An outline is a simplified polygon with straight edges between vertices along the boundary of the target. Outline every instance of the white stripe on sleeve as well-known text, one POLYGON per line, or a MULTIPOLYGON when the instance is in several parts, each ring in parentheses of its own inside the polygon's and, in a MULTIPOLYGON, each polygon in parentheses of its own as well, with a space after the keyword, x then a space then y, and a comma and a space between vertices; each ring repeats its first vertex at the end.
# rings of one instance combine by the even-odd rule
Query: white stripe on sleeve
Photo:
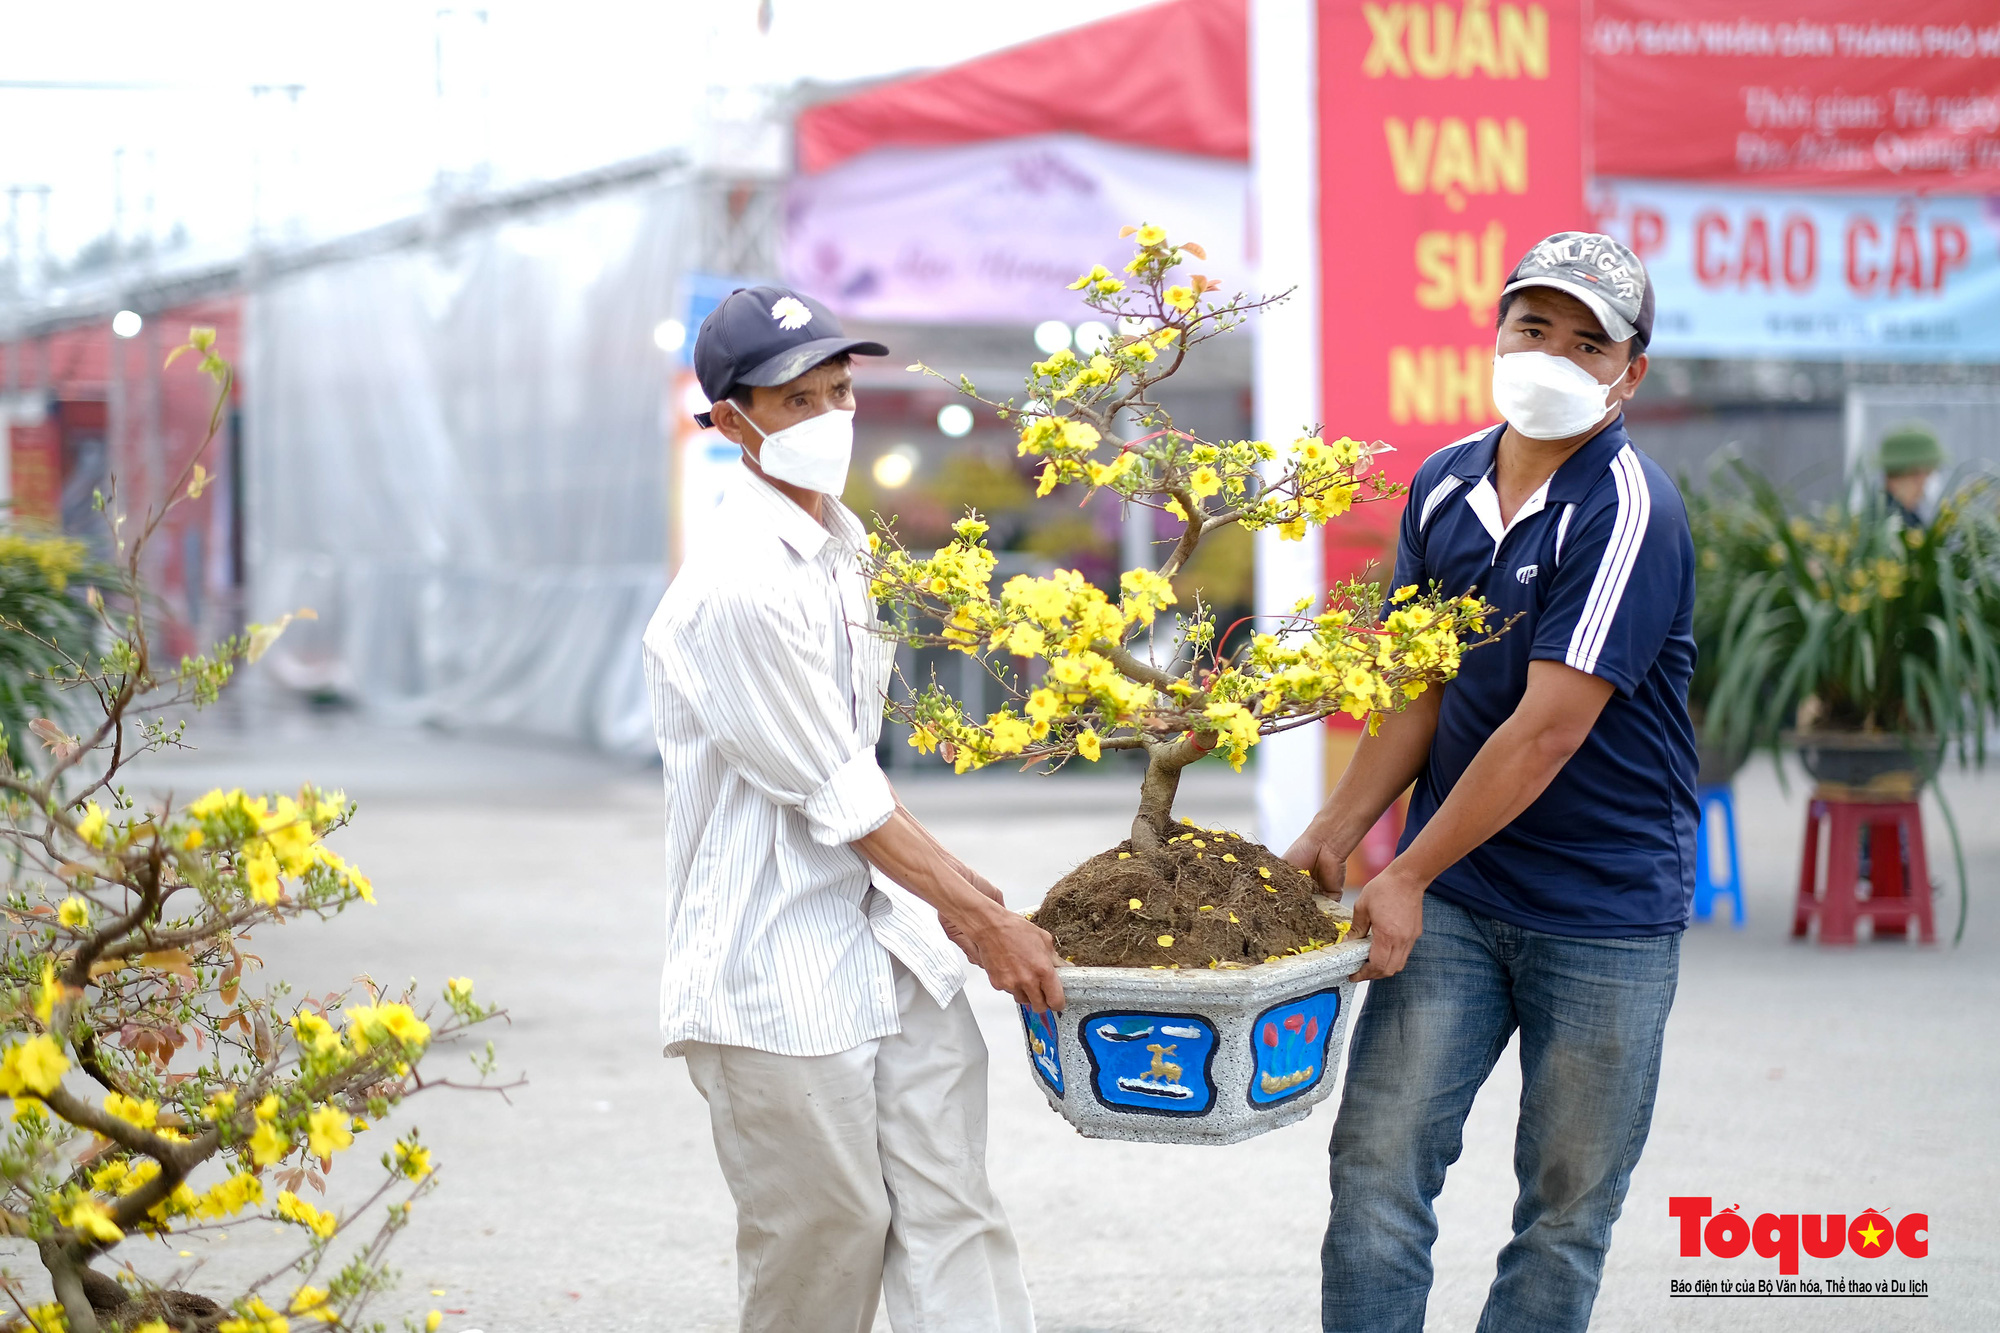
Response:
POLYGON ((1619 608, 1650 519, 1651 497, 1638 457, 1628 445, 1614 458, 1611 468, 1618 500, 1612 530, 1589 594, 1565 656, 1565 663, 1579 670, 1594 673, 1611 625, 1619 608))

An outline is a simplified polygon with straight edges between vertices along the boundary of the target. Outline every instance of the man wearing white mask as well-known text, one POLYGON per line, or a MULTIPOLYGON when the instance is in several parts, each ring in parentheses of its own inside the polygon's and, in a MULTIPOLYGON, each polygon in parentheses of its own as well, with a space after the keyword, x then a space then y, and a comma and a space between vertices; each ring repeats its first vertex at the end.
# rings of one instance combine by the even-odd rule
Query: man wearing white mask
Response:
POLYGON ((645 661, 667 790, 668 934, 660 1013, 666 1055, 682 1057, 709 1107, 718 1157, 736 1203, 741 1328, 759 1333, 867 1333, 881 1297, 895 1329, 1026 1333, 1034 1325, 1013 1235, 985 1177, 986 1051, 963 990, 961 950, 1019 1002, 1038 1010, 1063 1007, 1049 935, 1006 908, 997 889, 939 845, 898 800, 874 758, 891 660, 862 571, 867 537, 840 500, 853 444, 852 354, 887 355, 882 344, 846 337, 823 305, 782 287, 737 290, 703 322, 692 359, 712 409, 696 418, 742 448, 744 469, 709 546, 690 553, 645 633, 645 661))
POLYGON ((1645 379, 1654 300, 1642 262, 1611 237, 1568 231, 1539 242, 1507 279, 1500 302, 1492 394, 1507 421, 1438 452, 1420 467, 1402 522, 1394 583, 1481 595, 1498 607, 1499 642, 1467 652, 1459 675, 1364 737, 1331 799, 1287 855, 1336 890, 1349 852, 1395 797, 1415 783, 1398 857, 1354 899, 1354 926, 1374 939, 1331 1151, 1332 1207, 1322 1255, 1324 1330, 1421 1333, 1432 1276, 1433 1208, 1476 1092, 1518 1030, 1523 1080, 1515 1154, 1519 1194, 1479 1328, 1482 1333, 1581 1333, 1588 1324, 1612 1230, 1649 1127, 1694 876, 1696 749, 1684 698, 1693 667, 1694 554, 1683 501, 1665 473, 1629 443, 1621 411, 1645 379))

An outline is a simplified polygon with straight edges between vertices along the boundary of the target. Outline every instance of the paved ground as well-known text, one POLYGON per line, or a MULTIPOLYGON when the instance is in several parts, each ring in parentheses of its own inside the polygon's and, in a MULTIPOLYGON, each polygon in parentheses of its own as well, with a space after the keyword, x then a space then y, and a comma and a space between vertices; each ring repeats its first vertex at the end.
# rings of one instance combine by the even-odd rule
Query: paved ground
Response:
MULTIPOLYGON (((419 736, 367 734, 298 722, 253 744, 210 733, 208 750, 155 771, 183 793, 217 782, 290 786, 305 778, 346 786, 364 805, 343 850, 375 876, 381 905, 328 926, 301 925, 259 941, 274 966, 321 987, 366 970, 385 980, 470 974, 514 1015, 497 1036, 505 1067, 530 1079, 511 1099, 447 1094, 407 1107, 443 1163, 442 1186, 395 1251, 405 1281, 380 1314, 443 1307, 447 1330, 721 1330, 733 1327, 732 1217, 699 1102, 680 1065, 658 1059, 654 1019, 661 903, 657 774, 569 751, 419 736)), ((1595 1326, 1601 1329, 1974 1329, 2000 1326, 2000 1208, 1991 1179, 2000 1144, 2000 1049, 1991 1037, 2000 955, 2000 780, 1945 784, 1967 835, 1973 882, 1971 923, 1959 950, 1880 945, 1835 954, 1784 938, 1804 790, 1756 768, 1739 780, 1752 920, 1745 931, 1703 926, 1689 938, 1654 1133, 1617 1234, 1595 1326), (1928 1211, 1934 1246, 1928 1260, 1807 1261, 1807 1271, 1925 1279, 1926 1300, 1670 1300, 1669 1278, 1776 1276, 1772 1261, 1680 1260, 1665 1198, 1702 1193, 1745 1211, 1928 1211)), ((1048 1111, 1030 1082, 1008 1002, 982 987, 974 998, 994 1054, 992 1171, 1015 1220, 1045 1331, 1303 1330, 1314 1327, 1329 1106, 1300 1124, 1232 1148, 1168 1148, 1083 1141, 1048 1111)), ((1026 906, 1067 866, 1118 838, 1133 794, 1123 781, 992 777, 907 783, 906 797, 945 839, 1026 906)), ((1482 1094, 1442 1201, 1432 1330, 1470 1329, 1507 1228, 1515 1073, 1510 1054, 1482 1094)), ((257 1226, 201 1246, 209 1286, 271 1266, 280 1240, 257 1226)), ((1207 822, 1250 823, 1248 780, 1195 772, 1183 810, 1207 822)), ((356 1193, 375 1169, 362 1150, 336 1176, 336 1198, 356 1193)), ((172 1266, 174 1254, 129 1246, 148 1272, 172 1266)), ((1949 868, 1941 824, 1932 830, 1933 863, 1949 868)))

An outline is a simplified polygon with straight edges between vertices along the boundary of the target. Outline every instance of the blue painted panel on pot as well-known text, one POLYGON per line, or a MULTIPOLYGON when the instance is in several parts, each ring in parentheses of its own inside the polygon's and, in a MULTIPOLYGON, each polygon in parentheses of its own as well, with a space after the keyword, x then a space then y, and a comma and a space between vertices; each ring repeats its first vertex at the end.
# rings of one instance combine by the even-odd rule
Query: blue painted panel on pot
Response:
POLYGON ((1340 1004, 1340 993, 1337 987, 1274 1006, 1259 1016, 1251 1033, 1254 1069, 1248 1096, 1252 1106, 1273 1106, 1301 1095, 1312 1089, 1325 1076, 1326 1052, 1340 1004))
POLYGON ((1119 1110, 1174 1116, 1197 1116, 1209 1112, 1215 1100, 1210 1070, 1217 1044, 1215 1028, 1208 1020, 1193 1015, 1126 1012, 1099 1012, 1084 1019, 1078 1028, 1092 1065, 1093 1090, 1101 1103, 1119 1110))
POLYGON ((1059 1099, 1064 1095, 1065 1089, 1059 1044, 1054 1014, 1047 1011, 1038 1013, 1021 1004, 1020 1010, 1026 1031, 1031 1061, 1038 1075, 1059 1099))

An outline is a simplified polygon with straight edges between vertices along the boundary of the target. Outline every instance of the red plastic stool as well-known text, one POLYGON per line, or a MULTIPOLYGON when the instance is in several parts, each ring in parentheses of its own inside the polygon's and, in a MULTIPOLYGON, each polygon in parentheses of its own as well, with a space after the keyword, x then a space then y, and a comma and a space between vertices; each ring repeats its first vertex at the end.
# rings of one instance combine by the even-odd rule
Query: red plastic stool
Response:
POLYGON ((1857 922, 1864 916, 1872 921, 1874 935, 1905 935, 1914 920, 1922 943, 1935 943, 1931 885, 1925 853, 1920 806, 1916 800, 1875 801, 1844 799, 1817 792, 1809 803, 1793 936, 1804 937, 1815 914, 1820 920, 1819 942, 1824 945, 1854 945, 1857 922), (1869 891, 1867 897, 1858 896, 1860 849, 1863 830, 1869 830, 1869 891), (1822 824, 1827 826, 1827 852, 1824 882, 1820 881, 1818 856, 1822 824))

